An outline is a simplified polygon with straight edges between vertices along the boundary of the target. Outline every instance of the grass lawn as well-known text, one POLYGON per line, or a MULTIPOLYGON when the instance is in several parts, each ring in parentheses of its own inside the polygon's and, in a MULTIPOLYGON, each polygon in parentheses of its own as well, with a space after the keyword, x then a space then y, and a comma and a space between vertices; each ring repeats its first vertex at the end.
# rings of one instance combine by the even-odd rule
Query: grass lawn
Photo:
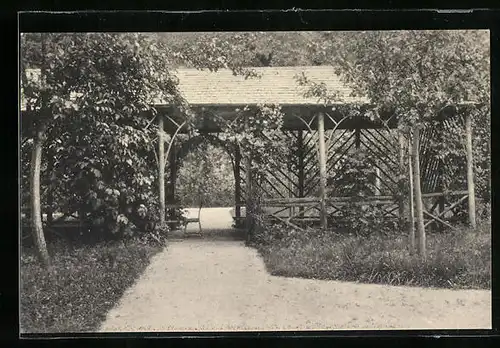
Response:
POLYGON ((54 277, 49 277, 46 271, 41 268, 33 250, 27 249, 22 250, 20 267, 21 275, 21 287, 20 298, 21 304, 20 321, 21 333, 93 332, 97 330, 104 319, 108 310, 114 306, 127 288, 131 286, 148 265, 152 256, 163 248, 156 246, 148 245, 137 240, 131 240, 126 242, 102 243, 90 246, 71 246, 62 242, 49 245, 49 252, 52 258, 55 273, 54 277))
POLYGON ((427 234, 427 247, 428 255, 425 261, 409 254, 406 237, 387 237, 375 236, 367 237, 339 236, 312 230, 305 233, 297 232, 288 233, 287 237, 255 245, 263 257, 268 270, 272 275, 362 282, 431 287, 454 288, 491 289, 491 223, 484 223, 474 231, 464 227, 456 232, 449 232, 441 234, 427 234))

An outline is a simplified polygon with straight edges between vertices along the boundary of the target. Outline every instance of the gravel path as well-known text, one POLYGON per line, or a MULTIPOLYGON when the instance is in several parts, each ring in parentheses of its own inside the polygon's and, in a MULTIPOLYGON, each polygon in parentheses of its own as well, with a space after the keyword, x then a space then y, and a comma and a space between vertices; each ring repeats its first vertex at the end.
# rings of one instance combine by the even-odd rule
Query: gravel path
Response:
MULTIPOLYGON (((401 329, 491 328, 491 291, 464 291, 440 290, 278 277, 271 276, 267 273, 263 262, 255 250, 244 246, 242 241, 208 238, 175 240, 162 252, 156 255, 137 283, 125 293, 118 305, 108 313, 100 331, 186 331, 273 330, 401 329)), ((202 211, 202 222, 205 226, 221 228, 231 226, 227 218, 228 208, 211 208, 202 211)))

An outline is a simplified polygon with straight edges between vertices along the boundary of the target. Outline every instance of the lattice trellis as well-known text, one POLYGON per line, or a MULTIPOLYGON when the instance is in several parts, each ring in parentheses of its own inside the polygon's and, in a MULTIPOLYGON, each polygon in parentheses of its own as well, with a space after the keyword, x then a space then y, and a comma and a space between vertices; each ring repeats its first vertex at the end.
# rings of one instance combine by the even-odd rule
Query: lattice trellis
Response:
MULTIPOLYGON (((440 154, 441 148, 430 145, 434 142, 439 145, 443 145, 443 136, 457 133, 460 134, 460 129, 464 128, 463 120, 460 118, 447 118, 428 126, 421 131, 420 138, 421 182, 422 182, 423 202, 425 206, 424 216, 425 220, 425 226, 438 223, 453 228, 449 221, 466 212, 466 203, 468 195, 467 191, 462 189, 466 184, 466 180, 465 175, 461 174, 466 170, 456 172, 440 154), (451 190, 448 194, 444 195, 442 193, 447 189, 451 190), (444 181, 446 177, 451 178, 446 184, 444 181)), ((463 155, 459 156, 454 160, 462 161, 464 169, 466 160, 464 151, 463 155)))
MULTIPOLYGON (((359 204, 369 204, 379 209, 383 216, 392 217, 397 218, 398 203, 393 197, 397 195, 398 185, 397 180, 399 172, 398 153, 399 149, 396 135, 394 130, 378 129, 357 129, 353 130, 347 130, 335 131, 338 133, 335 144, 330 150, 331 155, 329 159, 328 175, 332 181, 342 176, 345 171, 345 165, 346 159, 358 150, 364 152, 371 165, 374 169, 374 173, 373 177, 375 190, 359 204)), ((347 192, 339 196, 330 194, 328 205, 330 216, 334 219, 343 216, 343 208, 349 202, 350 194, 347 192)), ((345 184, 341 181, 336 183, 336 192, 345 192, 342 187, 338 187, 345 184)))
MULTIPOLYGON (((261 183, 252 183, 259 186, 262 198, 267 200, 267 210, 269 214, 277 218, 286 218, 290 223, 296 219, 318 218, 320 211, 318 199, 319 172, 318 159, 318 130, 309 130, 283 131, 283 136, 296 146, 290 147, 290 156, 273 165, 271 170, 264 175, 261 183)), ((398 147, 397 138, 389 130, 367 129, 359 130, 342 129, 325 131, 327 150, 327 174, 333 179, 342 173, 344 160, 357 149, 365 151, 374 158, 374 162, 378 170, 378 180, 380 188, 376 194, 382 196, 393 196, 397 193, 398 159, 398 147)), ((329 197, 328 206, 331 217, 339 216, 345 203, 345 197, 329 197)), ((398 206, 394 199, 387 200, 382 198, 376 202, 387 216, 397 217, 396 213, 398 206)), ((242 182, 242 195, 246 197, 246 184, 242 182)), ((246 169, 243 162, 239 168, 245 177, 246 169)))
MULTIPOLYGON (((326 211, 329 219, 334 223, 347 214, 346 205, 352 203, 352 193, 346 183, 340 180, 347 167, 347 160, 357 151, 364 153, 366 159, 373 168, 373 172, 366 177, 373 182, 373 191, 356 204, 364 205, 368 204, 379 209, 383 216, 390 218, 401 219, 409 204, 400 200, 399 195, 401 188, 398 182, 401 171, 408 177, 408 153, 405 154, 406 159, 401 158, 401 150, 397 129, 373 126, 368 128, 356 128, 328 129, 324 130, 326 176, 330 185, 325 201, 326 211)), ((271 161, 269 170, 257 177, 253 172, 252 192, 258 194, 258 200, 270 217, 299 228, 305 224, 312 222, 320 223, 321 207, 319 151, 320 135, 319 130, 311 128, 314 117, 307 122, 302 120, 305 126, 300 129, 284 129, 277 133, 287 144, 288 153, 271 161)), ((422 189, 425 208, 426 226, 435 223, 450 226, 449 219, 459 209, 463 209, 467 196, 467 191, 458 191, 455 187, 452 193, 443 194, 443 174, 451 170, 440 154, 440 148, 432 145, 440 142, 444 134, 449 134, 462 127, 459 121, 446 120, 421 130, 420 149, 420 160, 422 189)), ((235 168, 235 178, 237 183, 236 204, 241 207, 245 205, 248 190, 246 180, 248 167, 245 158, 235 154, 232 158, 235 168)), ((456 181, 463 186, 462 179, 456 181)), ((451 176, 454 180, 458 176, 451 176)))

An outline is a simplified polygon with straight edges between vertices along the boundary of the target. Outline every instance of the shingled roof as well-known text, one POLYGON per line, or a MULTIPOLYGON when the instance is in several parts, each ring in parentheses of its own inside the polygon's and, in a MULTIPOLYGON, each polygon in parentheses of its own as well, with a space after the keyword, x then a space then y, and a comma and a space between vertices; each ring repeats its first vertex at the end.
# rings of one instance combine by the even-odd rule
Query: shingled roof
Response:
MULTIPOLYGON (((258 77, 245 77, 240 75, 236 75, 229 69, 221 69, 216 72, 212 72, 208 70, 202 70, 183 68, 174 71, 179 80, 179 90, 186 100, 192 105, 241 105, 264 104, 297 105, 316 105, 324 103, 314 97, 304 98, 305 87, 299 85, 297 78, 303 74, 311 81, 324 84, 328 91, 338 94, 342 103, 367 103, 367 98, 357 98, 350 96, 352 90, 344 85, 332 66, 298 66, 296 67, 265 67, 251 68, 257 73, 258 77)), ((33 78, 37 78, 39 74, 39 69, 30 69, 29 74, 33 78)), ((22 110, 26 109, 23 99, 21 103, 22 110)), ((163 104, 161 100, 157 100, 156 104, 163 104)))
POLYGON ((236 105, 267 104, 278 104, 283 105, 292 104, 296 105, 321 104, 318 98, 312 97, 307 98, 303 96, 307 88, 298 84, 297 77, 303 73, 311 81, 324 84, 328 91, 338 93, 343 103, 366 102, 366 98, 354 98, 350 96, 352 90, 344 85, 332 66, 300 66, 296 67, 261 67, 252 69, 260 76, 246 78, 240 75, 234 75, 230 69, 221 69, 216 72, 204 71, 193 69, 178 69, 176 73, 179 79, 179 89, 188 102, 193 105, 214 104, 232 104, 236 105))

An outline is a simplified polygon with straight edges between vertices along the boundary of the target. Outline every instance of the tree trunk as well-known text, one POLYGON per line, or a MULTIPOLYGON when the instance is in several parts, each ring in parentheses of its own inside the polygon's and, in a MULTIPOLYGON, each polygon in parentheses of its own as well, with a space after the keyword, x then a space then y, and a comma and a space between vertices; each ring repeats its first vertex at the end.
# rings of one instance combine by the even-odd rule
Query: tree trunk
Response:
POLYGON ((47 201, 47 208, 46 212, 47 216, 47 222, 49 225, 53 223, 53 208, 54 200, 53 189, 53 185, 55 181, 54 168, 54 156, 53 151, 47 151, 47 174, 48 180, 47 201))
POLYGON ((51 264, 44 235, 42 221, 40 191, 40 181, 41 163, 42 151, 45 133, 45 130, 42 125, 37 132, 34 139, 30 171, 31 217, 31 225, 34 243, 40 260, 45 269, 51 269, 51 264))
POLYGON ((414 128, 413 141, 412 153, 413 163, 413 170, 414 192, 415 203, 417 222, 417 228, 418 240, 417 251, 421 258, 425 259, 426 255, 426 240, 424 223, 423 212, 423 207, 421 187, 420 171, 419 154, 419 149, 420 131, 418 126, 414 128))

